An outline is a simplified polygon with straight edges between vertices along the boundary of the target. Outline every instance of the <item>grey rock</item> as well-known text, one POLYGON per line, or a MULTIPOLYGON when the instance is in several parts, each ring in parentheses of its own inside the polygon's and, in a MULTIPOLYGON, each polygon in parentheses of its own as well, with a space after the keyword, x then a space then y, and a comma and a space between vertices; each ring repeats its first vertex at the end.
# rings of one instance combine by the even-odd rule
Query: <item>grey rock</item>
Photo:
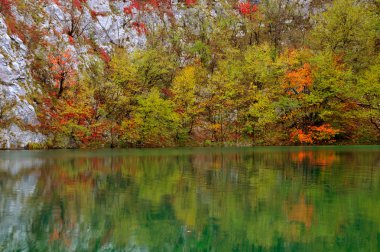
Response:
MULTIPOLYGON (((31 83, 30 76, 28 71, 27 48, 19 38, 7 34, 7 28, 4 20, 0 15, 0 97, 7 100, 2 102, 1 104, 7 102, 16 104, 5 118, 16 118, 22 123, 26 125, 36 125, 38 122, 34 108, 26 99, 28 92, 28 83, 31 83)), ((24 130, 15 124, 11 124, 8 128, 4 128, 0 129, 0 148, 23 148, 29 143, 40 143, 44 141, 44 137, 42 134, 33 132, 29 130, 24 130)))
POLYGON ((42 143, 46 140, 46 136, 40 133, 22 129, 17 125, 15 124, 11 124, 8 128, 0 130, 0 148, 5 149, 12 149, 23 148, 27 147, 28 144, 33 143, 42 143))

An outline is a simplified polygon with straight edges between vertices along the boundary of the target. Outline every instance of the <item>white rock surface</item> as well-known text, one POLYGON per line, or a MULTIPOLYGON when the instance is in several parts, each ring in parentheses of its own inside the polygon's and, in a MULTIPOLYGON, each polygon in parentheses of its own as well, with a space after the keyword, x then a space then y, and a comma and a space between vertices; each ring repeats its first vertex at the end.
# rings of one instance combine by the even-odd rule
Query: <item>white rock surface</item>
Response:
POLYGON ((2 149, 12 149, 25 148, 30 143, 42 143, 45 141, 46 137, 40 133, 35 132, 28 130, 21 129, 18 125, 14 124, 11 124, 8 128, 0 130, 0 145, 2 149))
MULTIPOLYGON (((15 106, 7 117, 8 118, 16 117, 20 122, 26 125, 34 125, 38 122, 34 108, 29 104, 25 98, 29 90, 28 83, 31 83, 30 75, 28 71, 27 52, 27 48, 20 39, 15 36, 10 36, 7 32, 7 27, 3 18, 0 15, 0 97, 6 98, 8 102, 16 101, 15 106)), ((45 138, 41 134, 30 131, 25 131, 15 124, 11 124, 10 127, 4 129, 0 129, 0 148, 23 148, 29 143, 41 143, 45 138)))

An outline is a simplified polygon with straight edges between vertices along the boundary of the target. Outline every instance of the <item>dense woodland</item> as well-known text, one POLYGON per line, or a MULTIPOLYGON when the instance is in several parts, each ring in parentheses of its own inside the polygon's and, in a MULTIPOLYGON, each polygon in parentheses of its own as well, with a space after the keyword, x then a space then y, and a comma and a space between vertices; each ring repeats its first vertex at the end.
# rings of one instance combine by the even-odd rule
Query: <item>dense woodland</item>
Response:
MULTIPOLYGON (((11 5, 21 1, 0 0, 0 10, 15 33, 19 32, 34 53, 31 59, 33 80, 37 89, 30 97, 36 107, 40 124, 33 128, 49 136, 47 143, 40 147, 141 147, 215 145, 283 145, 338 144, 367 144, 380 142, 380 0, 302 0, 222 1, 203 1, 187 0, 176 4, 176 11, 182 10, 180 18, 173 12, 171 1, 133 0, 122 11, 125 16, 126 29, 133 29, 146 40, 145 46, 130 49, 115 41, 105 49, 96 46, 86 34, 81 15, 87 5, 85 0, 66 1, 72 17, 65 32, 71 46, 63 46, 60 40, 44 41, 38 30, 21 27, 12 17, 11 5), (155 13, 156 20, 149 22, 128 21, 135 15, 145 16, 155 13), (90 47, 93 53, 82 57, 75 49, 83 45, 90 47)), ((91 13, 94 19, 103 13, 91 13)))

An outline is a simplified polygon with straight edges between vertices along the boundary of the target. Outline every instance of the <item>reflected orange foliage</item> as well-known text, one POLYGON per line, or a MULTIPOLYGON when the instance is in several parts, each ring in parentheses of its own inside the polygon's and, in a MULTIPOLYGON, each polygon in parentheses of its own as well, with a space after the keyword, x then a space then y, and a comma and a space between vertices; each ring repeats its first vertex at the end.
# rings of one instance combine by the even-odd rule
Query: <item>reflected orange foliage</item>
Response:
POLYGON ((88 188, 92 188, 94 184, 94 179, 91 173, 81 172, 77 174, 73 175, 71 175, 64 171, 60 171, 58 174, 59 176, 59 180, 67 187, 68 185, 73 186, 81 186, 81 188, 88 187, 88 188))
POLYGON ((325 152, 305 151, 299 151, 301 152, 292 153, 291 156, 292 161, 295 162, 299 163, 306 162, 310 163, 312 165, 327 166, 331 166, 336 159, 337 157, 334 152, 325 152))
POLYGON ((293 153, 291 154, 291 158, 292 160, 297 162, 301 162, 307 159, 311 160, 313 157, 313 152, 309 151, 299 151, 301 152, 293 153))
POLYGON ((304 224, 307 229, 311 229, 310 228, 312 224, 312 221, 314 209, 313 205, 309 204, 306 204, 304 195, 303 197, 302 195, 298 203, 294 205, 287 206, 287 216, 289 221, 304 224))
POLYGON ((54 228, 50 236, 50 241, 52 241, 59 240, 60 238, 59 232, 58 229, 54 228))

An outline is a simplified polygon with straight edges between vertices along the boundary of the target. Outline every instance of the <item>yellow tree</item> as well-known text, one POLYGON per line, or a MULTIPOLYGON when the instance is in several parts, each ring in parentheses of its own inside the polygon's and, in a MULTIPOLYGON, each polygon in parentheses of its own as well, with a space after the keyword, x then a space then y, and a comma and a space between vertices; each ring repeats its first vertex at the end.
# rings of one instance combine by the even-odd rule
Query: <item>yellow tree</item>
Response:
POLYGON ((204 86, 207 79, 207 73, 205 69, 200 65, 190 65, 192 66, 187 66, 180 70, 176 75, 173 81, 172 88, 173 97, 172 99, 175 104, 175 109, 179 116, 181 123, 181 127, 183 132, 181 132, 181 138, 186 138, 192 134, 193 128, 197 125, 197 121, 199 118, 200 113, 202 113, 203 109, 200 103, 200 99, 199 95, 200 89, 204 86))

